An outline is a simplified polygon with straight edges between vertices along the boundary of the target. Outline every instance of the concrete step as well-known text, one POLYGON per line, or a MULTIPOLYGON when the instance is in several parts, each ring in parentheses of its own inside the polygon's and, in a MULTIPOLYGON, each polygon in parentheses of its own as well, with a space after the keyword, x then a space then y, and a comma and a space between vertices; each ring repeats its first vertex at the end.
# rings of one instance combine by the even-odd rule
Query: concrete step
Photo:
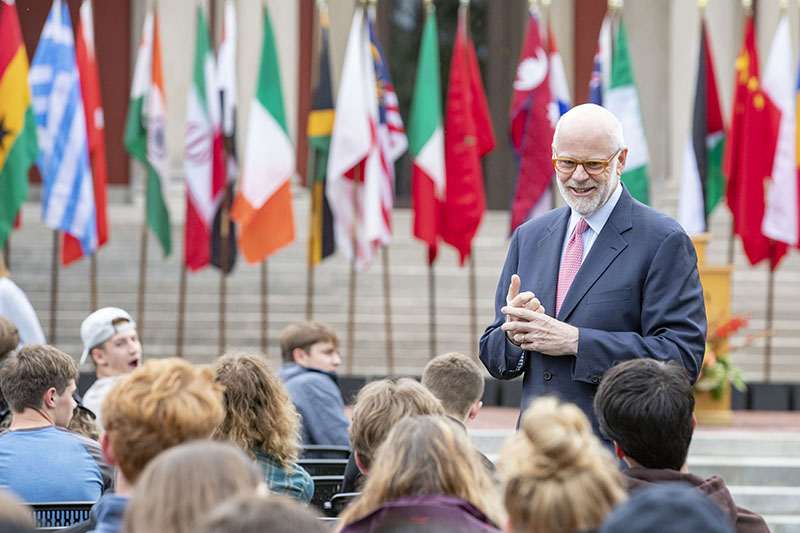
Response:
POLYGON ((800 516, 796 515, 762 515, 767 522, 772 533, 800 533, 800 516))
POLYGON ((708 456, 689 456, 688 465, 691 472, 704 477, 709 477, 715 474, 723 477, 729 486, 756 486, 789 487, 800 485, 800 458, 772 457, 708 456))
POLYGON ((732 431, 719 431, 699 429, 694 433, 689 453, 691 457, 702 456, 751 457, 755 455, 762 457, 773 457, 800 458, 800 433, 772 432, 732 431))
POLYGON ((748 509, 763 515, 790 515, 800 517, 800 486, 786 487, 758 486, 728 486, 734 500, 738 506, 748 509))

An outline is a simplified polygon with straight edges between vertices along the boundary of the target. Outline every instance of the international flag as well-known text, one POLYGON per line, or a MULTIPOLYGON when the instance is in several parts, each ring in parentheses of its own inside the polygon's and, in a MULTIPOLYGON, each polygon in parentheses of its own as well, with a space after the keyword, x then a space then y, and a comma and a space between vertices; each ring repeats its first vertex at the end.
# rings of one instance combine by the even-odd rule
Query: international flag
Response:
POLYGON ((725 147, 723 172, 728 176, 727 201, 733 216, 734 233, 741 237, 748 260, 754 265, 765 259, 770 259, 770 267, 774 269, 785 250, 785 244, 778 242, 772 245, 769 238, 763 235, 761 228, 765 209, 764 182, 771 175, 778 137, 781 112, 760 85, 754 27, 752 16, 746 18, 743 44, 736 62, 736 80, 730 137, 725 147))
POLYGON ((462 265, 471 252, 471 245, 486 208, 481 158, 495 147, 495 139, 473 43, 468 33, 466 5, 461 3, 458 14, 458 24, 450 70, 445 117, 445 148, 446 194, 442 218, 442 237, 445 242, 453 246, 459 251, 460 261, 462 265))
POLYGON ((237 92, 238 88, 236 63, 237 53, 236 5, 232 0, 227 0, 224 7, 221 40, 218 54, 217 69, 217 80, 221 106, 221 115, 224 157, 225 190, 216 210, 212 225, 211 264, 227 273, 233 269, 237 256, 235 225, 230 216, 230 209, 233 201, 235 184, 239 171, 238 159, 236 151, 236 116, 238 104, 237 92), (226 263, 222 259, 223 227, 227 236, 226 263))
POLYGON ((31 64, 29 79, 40 151, 36 162, 42 177, 42 218, 45 226, 70 234, 79 241, 83 255, 92 255, 98 244, 97 229, 91 168, 89 158, 86 125, 79 75, 76 62, 72 28, 67 4, 61 0, 54 0, 31 64))
POLYGON ((357 270, 365 270, 373 261, 386 229, 381 198, 382 161, 378 137, 378 107, 377 80, 367 18, 362 7, 357 5, 352 21, 341 75, 329 155, 326 193, 334 218, 334 232, 336 245, 348 259, 353 261, 357 270))
POLYGON ((725 134, 707 29, 704 20, 700 26, 700 37, 691 134, 686 143, 684 153, 682 176, 678 207, 678 220, 688 234, 695 235, 707 231, 707 219, 723 195, 725 181, 722 172, 722 158, 725 141, 725 134))
POLYGON ((184 170, 186 182, 187 205, 185 229, 185 266, 195 272, 210 263, 211 236, 213 219, 224 193, 225 179, 223 165, 222 134, 220 104, 216 75, 216 67, 203 8, 198 5, 196 9, 196 45, 192 83, 187 101, 187 116, 184 152, 184 170))
MULTIPOLYGON (((104 117, 95 49, 95 35, 91 0, 83 0, 80 9, 76 45, 76 59, 81 82, 81 92, 83 99, 87 133, 89 154, 92 172, 97 228, 98 248, 108 241, 108 230, 106 204, 106 194, 107 174, 104 117)), ((62 255, 62 264, 67 265, 83 256, 79 241, 65 232, 63 236, 62 255)))
POLYGON ((638 93, 635 83, 624 22, 619 18, 614 41, 611 74, 608 89, 603 96, 603 105, 618 118, 622 125, 624 141, 629 149, 625 169, 620 178, 632 196, 643 203, 649 203, 648 178, 649 153, 644 131, 638 93))
POLYGON ((294 149, 290 140, 285 116, 278 59, 272 26, 267 8, 263 7, 264 37, 256 92, 250 106, 249 119, 241 181, 231 212, 232 218, 239 223, 238 241, 240 250, 249 263, 260 262, 294 240, 294 220, 290 179, 294 173, 295 163, 294 149))
POLYGON ((572 107, 571 100, 563 59, 558 49, 554 33, 552 27, 548 24, 548 35, 549 63, 550 67, 549 76, 551 95, 554 106, 551 110, 550 116, 553 123, 557 122, 558 118, 572 107))
POLYGON ((335 114, 330 73, 328 40, 329 30, 329 16, 326 8, 320 11, 321 39, 318 79, 313 91, 312 106, 308 119, 307 132, 310 158, 312 159, 310 188, 311 196, 310 226, 308 248, 308 264, 312 267, 335 252, 335 247, 333 215, 325 193, 328 161, 335 114))
POLYGON ((788 18, 784 13, 774 35, 763 78, 763 90, 780 110, 781 116, 777 142, 769 187, 767 193, 764 217, 762 223, 762 233, 767 237, 776 241, 776 266, 779 259, 777 253, 785 253, 786 246, 796 247, 798 243, 798 191, 799 187, 797 137, 797 98, 798 86, 793 75, 792 42, 788 18))
POLYGON ((129 154, 140 161, 147 169, 146 209, 148 225, 159 241, 166 256, 171 252, 171 241, 169 213, 166 199, 169 185, 169 169, 168 152, 166 144, 166 110, 160 40, 157 19, 151 3, 145 19, 134 72, 124 137, 124 145, 129 154))
POLYGON ((428 9, 422 36, 409 124, 408 138, 413 158, 412 175, 413 231, 414 236, 427 244, 429 252, 428 256, 429 264, 433 263, 437 255, 440 224, 439 220, 441 205, 445 198, 446 177, 445 172, 444 135, 441 96, 440 65, 438 46, 438 33, 435 9, 432 3, 428 9))
POLYGON ((554 173, 551 146, 554 130, 549 61, 541 36, 539 11, 534 5, 530 7, 525 40, 521 51, 515 78, 510 113, 510 133, 511 147, 518 169, 514 196, 511 208, 511 233, 521 224, 530 218, 532 210, 549 188, 554 173))
POLYGON ((598 46, 593 61, 593 68, 590 76, 588 102, 603 106, 604 104, 604 95, 608 90, 611 72, 612 52, 612 19, 610 14, 606 14, 603 19, 598 38, 598 46))
POLYGON ((38 149, 36 122, 31 106, 31 97, 28 81, 28 59, 21 32, 14 0, 3 0, 0 4, 0 90, 0 247, 4 246, 14 224, 20 208, 27 197, 28 187, 28 171, 37 157, 38 149))

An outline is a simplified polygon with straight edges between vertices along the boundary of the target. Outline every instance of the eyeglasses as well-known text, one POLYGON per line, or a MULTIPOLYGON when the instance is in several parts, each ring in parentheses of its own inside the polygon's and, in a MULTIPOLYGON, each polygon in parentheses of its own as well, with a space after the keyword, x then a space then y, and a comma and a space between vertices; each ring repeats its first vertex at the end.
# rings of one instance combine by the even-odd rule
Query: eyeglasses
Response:
POLYGON ((586 173, 593 176, 599 175, 603 173, 616 156, 620 153, 621 149, 615 152, 608 160, 593 160, 577 161, 573 159, 563 158, 553 158, 552 161, 555 168, 559 173, 567 175, 572 175, 580 164, 583 167, 586 173))

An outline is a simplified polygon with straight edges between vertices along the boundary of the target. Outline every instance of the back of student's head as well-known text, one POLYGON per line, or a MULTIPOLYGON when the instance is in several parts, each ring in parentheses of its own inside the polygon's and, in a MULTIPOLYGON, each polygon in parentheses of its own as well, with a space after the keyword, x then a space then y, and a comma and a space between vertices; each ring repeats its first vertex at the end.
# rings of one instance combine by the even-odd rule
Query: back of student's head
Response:
POLYGON ((222 387, 213 381, 213 373, 208 366, 194 366, 182 359, 176 358, 152 359, 130 374, 121 377, 106 397, 102 409, 102 420, 119 466, 128 481, 134 482, 150 460, 165 449, 190 440, 209 438, 223 420, 222 387))
POLYGON ((280 345, 282 358, 283 362, 294 362, 293 353, 295 348, 299 348, 308 352, 311 346, 319 342, 330 342, 338 346, 338 336, 335 330, 327 324, 321 322, 311 321, 304 321, 291 324, 284 329, 280 336, 280 345))
POLYGON ((428 416, 408 416, 397 422, 378 449, 361 495, 345 512, 340 519, 341 524, 345 525, 366 515, 383 503, 410 496, 441 494, 455 496, 470 502, 499 524, 504 514, 494 487, 484 464, 463 428, 451 419, 440 415, 428 416))
POLYGON ((203 518, 197 529, 198 533, 324 533, 328 530, 309 508, 303 506, 295 499, 278 495, 242 495, 228 500, 219 505, 203 518))
POLYGON ((53 386, 59 395, 63 394, 71 381, 77 382, 79 374, 75 361, 68 355, 54 347, 48 345, 34 344, 28 344, 21 347, 16 353, 9 356, 0 369, 0 387, 11 410, 17 412, 21 412, 28 408, 40 408, 46 391, 53 386))
POLYGON ((504 488, 504 500, 512 530, 517 533, 566 533, 597 528, 606 514, 619 502, 625 498, 625 489, 615 461, 595 435, 585 414, 575 405, 560 402, 554 398, 544 397, 534 400, 522 415, 519 431, 509 438, 502 448, 498 465, 504 488))
POLYGON ((223 355, 213 365, 216 381, 224 386, 225 419, 217 431, 217 437, 227 440, 244 449, 258 449, 272 456, 285 466, 296 458, 299 452, 299 420, 294 406, 282 382, 262 354, 232 353, 223 355))
POLYGON ((14 494, 4 489, 0 489, 0 533, 33 533, 36 531, 30 509, 23 504, 14 494))
POLYGON ((20 340, 18 329, 12 321, 4 317, 0 317, 0 363, 18 347, 20 340))
POLYGON ((356 398, 350 427, 351 445, 363 467, 368 470, 371 466, 374 454, 378 447, 385 439, 392 427, 403 417, 430 414, 444 414, 441 404, 435 396, 417 381, 409 378, 386 379, 370 382, 361 389, 356 398))
POLYGON ((198 441, 173 447, 159 455, 148 464, 137 481, 135 489, 125 512, 125 533, 143 533, 158 532, 183 533, 194 532, 198 519, 213 506, 228 498, 243 494, 247 495, 254 494, 263 481, 260 469, 241 450, 230 444, 205 441, 198 441))
POLYGON ((608 370, 602 380, 594 399, 594 408, 601 430, 617 443, 627 456, 648 468, 680 470, 686 460, 693 431, 694 394, 687 373, 683 367, 671 362, 667 363, 650 359, 637 359, 621 363, 608 370))
POLYGON ((427 363, 423 371, 421 383, 433 393, 440 401, 446 413, 460 420, 464 420, 467 416, 471 407, 482 397, 484 388, 484 379, 480 369, 474 361, 465 355, 457 352, 450 352, 436 357, 427 363))

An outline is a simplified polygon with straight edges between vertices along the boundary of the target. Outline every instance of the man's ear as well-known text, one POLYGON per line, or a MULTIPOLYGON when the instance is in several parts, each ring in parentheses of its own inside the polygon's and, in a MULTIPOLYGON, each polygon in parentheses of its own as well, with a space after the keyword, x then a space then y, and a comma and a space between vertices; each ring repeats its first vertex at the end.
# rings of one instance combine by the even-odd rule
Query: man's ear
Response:
POLYGON ((59 395, 55 387, 51 387, 46 390, 44 397, 44 406, 49 409, 55 408, 55 398, 59 395))
POLYGON ((615 440, 614 443, 614 451, 615 455, 619 460, 623 460, 626 454, 625 453, 620 446, 615 440))
POLYGON ((101 435, 100 442, 102 453, 104 458, 106 462, 109 466, 114 467, 118 466, 115 455, 114 449, 107 432, 106 432, 101 435))
POLYGON ((622 149, 617 158, 617 173, 620 177, 624 170, 626 165, 628 149, 627 147, 622 149))
POLYGON ((301 348, 295 348, 292 352, 293 359, 295 363, 301 366, 306 366, 306 361, 308 354, 301 348))
POLYGON ((478 400, 471 406, 469 410, 468 417, 471 420, 475 418, 482 407, 484 403, 480 400, 478 400))
POLYGON ((367 470, 364 466, 359 457, 357 452, 353 452, 355 458, 355 462, 358 468, 362 475, 367 475, 367 470))
POLYGON ((91 350, 89 355, 93 360, 98 367, 102 366, 106 363, 105 358, 105 354, 102 349, 96 347, 91 350))

